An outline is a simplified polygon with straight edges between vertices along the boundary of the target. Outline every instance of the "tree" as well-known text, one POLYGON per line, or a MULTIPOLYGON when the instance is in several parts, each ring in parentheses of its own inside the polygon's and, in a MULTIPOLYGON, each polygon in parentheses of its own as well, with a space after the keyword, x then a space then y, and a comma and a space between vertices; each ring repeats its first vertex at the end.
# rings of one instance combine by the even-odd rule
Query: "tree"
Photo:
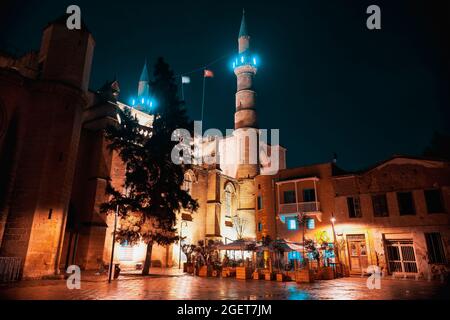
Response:
POLYGON ((237 236, 237 240, 243 240, 247 224, 247 220, 237 215, 236 214, 233 218, 233 222, 234 228, 236 232, 237 236))
POLYGON ((141 127, 129 109, 118 110, 121 122, 106 128, 106 137, 110 142, 109 147, 117 152, 124 163, 126 168, 124 187, 125 194, 117 190, 109 183, 107 191, 111 196, 110 201, 101 206, 102 212, 112 212, 118 207, 122 222, 131 227, 124 229, 118 229, 119 241, 127 240, 131 243, 142 240, 147 244, 146 258, 143 269, 143 275, 148 274, 151 264, 152 247, 154 243, 166 246, 180 239, 176 235, 176 214, 183 209, 193 212, 197 210, 199 204, 182 187, 185 171, 190 168, 186 165, 177 165, 171 161, 171 152, 177 142, 172 141, 171 136, 176 129, 188 129, 192 127, 192 123, 188 118, 182 101, 178 99, 176 81, 169 65, 160 57, 154 67, 154 79, 150 84, 153 97, 157 103, 151 135, 147 136, 141 134, 141 127))

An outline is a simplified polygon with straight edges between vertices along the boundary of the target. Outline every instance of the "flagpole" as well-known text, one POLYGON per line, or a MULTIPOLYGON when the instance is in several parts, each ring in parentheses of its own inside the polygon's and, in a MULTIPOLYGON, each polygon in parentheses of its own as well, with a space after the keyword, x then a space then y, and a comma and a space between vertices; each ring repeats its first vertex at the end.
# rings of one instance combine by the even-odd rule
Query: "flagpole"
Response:
POLYGON ((203 86, 202 101, 202 105, 201 116, 202 126, 203 124, 204 111, 205 99, 205 90, 206 80, 205 71, 204 69, 203 78, 203 86))
POLYGON ((183 79, 181 79, 181 88, 182 100, 184 101, 185 100, 184 97, 184 86, 183 79))

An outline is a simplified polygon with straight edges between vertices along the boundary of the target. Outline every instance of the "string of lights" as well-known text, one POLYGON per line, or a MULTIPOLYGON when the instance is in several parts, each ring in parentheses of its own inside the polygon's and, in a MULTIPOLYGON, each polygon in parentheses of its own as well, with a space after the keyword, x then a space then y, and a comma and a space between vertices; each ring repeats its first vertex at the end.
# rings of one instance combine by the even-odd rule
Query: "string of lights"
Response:
POLYGON ((176 78, 189 75, 198 72, 202 72, 209 67, 225 59, 226 58, 233 56, 233 54, 227 54, 223 56, 222 56, 203 66, 192 70, 187 72, 182 73, 175 76, 176 78))

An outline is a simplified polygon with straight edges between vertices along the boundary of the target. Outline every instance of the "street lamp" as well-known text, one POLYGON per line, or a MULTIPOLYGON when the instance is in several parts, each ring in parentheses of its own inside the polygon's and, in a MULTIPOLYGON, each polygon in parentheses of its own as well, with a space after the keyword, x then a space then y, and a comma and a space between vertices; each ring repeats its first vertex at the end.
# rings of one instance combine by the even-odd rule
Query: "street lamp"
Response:
POLYGON ((180 223, 180 230, 179 235, 180 233, 179 252, 179 261, 178 266, 179 264, 178 268, 181 269, 181 257, 182 245, 181 241, 182 243, 182 231, 183 225, 187 227, 187 222, 182 220, 180 223))
POLYGON ((108 282, 111 283, 112 277, 112 275, 114 271, 113 263, 114 261, 114 252, 116 239, 116 235, 117 223, 119 211, 119 205, 117 205, 114 218, 114 228, 113 233, 112 246, 110 263, 109 274, 108 278, 108 282))
POLYGON ((338 264, 340 263, 339 256, 339 252, 337 246, 337 238, 335 230, 335 225, 336 219, 334 216, 334 214, 332 214, 332 218, 330 219, 332 227, 333 235, 333 239, 334 249, 336 260, 336 264, 338 264))

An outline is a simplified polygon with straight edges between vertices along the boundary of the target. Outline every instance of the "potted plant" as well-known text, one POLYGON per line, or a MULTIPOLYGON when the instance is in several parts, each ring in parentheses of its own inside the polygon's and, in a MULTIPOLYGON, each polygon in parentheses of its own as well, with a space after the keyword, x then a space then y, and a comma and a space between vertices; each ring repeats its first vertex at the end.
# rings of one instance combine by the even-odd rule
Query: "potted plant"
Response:
POLYGON ((187 260, 183 265, 183 272, 192 274, 194 271, 194 267, 192 261, 192 255, 196 247, 196 246, 192 244, 190 245, 186 244, 181 247, 182 252, 186 255, 187 260))

